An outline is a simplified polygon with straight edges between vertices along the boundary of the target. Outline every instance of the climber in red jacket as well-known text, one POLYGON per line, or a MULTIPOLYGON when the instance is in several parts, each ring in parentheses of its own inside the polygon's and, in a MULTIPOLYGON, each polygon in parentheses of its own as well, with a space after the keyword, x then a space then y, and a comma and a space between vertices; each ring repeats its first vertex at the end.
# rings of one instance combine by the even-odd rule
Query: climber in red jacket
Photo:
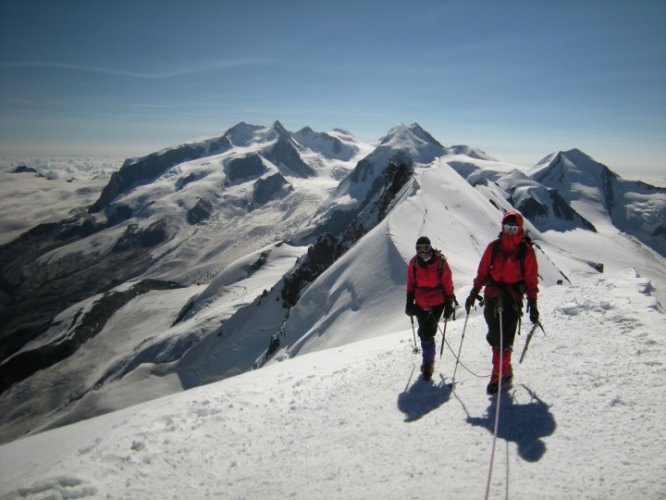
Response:
POLYGON ((523 296, 527 296, 527 309, 531 323, 538 323, 539 313, 537 307, 538 281, 538 266, 535 252, 529 239, 525 236, 523 228, 524 221, 522 215, 516 211, 508 211, 503 216, 501 233, 499 238, 488 245, 481 259, 471 293, 464 304, 468 315, 481 289, 485 286, 484 297, 484 315, 488 328, 487 340, 492 347, 492 370, 491 379, 486 391, 491 395, 498 391, 501 363, 502 383, 508 387, 513 377, 511 362, 512 348, 519 320, 522 315, 523 296), (501 351, 500 353, 500 317, 502 326, 501 351))
POLYGON ((422 236, 416 241, 416 249, 417 253, 409 262, 407 273, 407 284, 406 288, 407 300, 405 312, 408 316, 417 316, 418 326, 418 333, 421 343, 423 359, 421 370, 424 380, 431 380, 434 370, 434 362, 436 349, 435 338, 437 331, 437 325, 443 313, 447 320, 454 311, 455 296, 451 270, 445 257, 442 253, 432 248, 429 238, 422 236))

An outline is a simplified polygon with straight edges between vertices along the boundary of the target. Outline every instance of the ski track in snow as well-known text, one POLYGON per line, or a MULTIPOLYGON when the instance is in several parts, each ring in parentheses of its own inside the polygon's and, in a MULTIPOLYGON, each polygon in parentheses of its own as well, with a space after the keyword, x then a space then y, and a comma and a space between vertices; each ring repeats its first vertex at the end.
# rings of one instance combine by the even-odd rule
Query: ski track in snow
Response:
MULTIPOLYGON (((446 334, 450 347, 438 361, 433 383, 418 380, 420 357, 414 354, 411 328, 352 344, 301 356, 210 385, 0 446, 0 498, 318 498, 331 499, 482 498, 485 490, 497 398, 484 395, 491 358, 481 311, 474 311, 468 321, 455 390, 449 387, 463 326, 463 317, 450 323, 446 334)), ((665 425, 663 316, 654 298, 645 293, 647 282, 630 269, 612 277, 600 275, 571 286, 546 289, 540 302, 545 333, 536 333, 524 362, 518 364, 528 323, 514 345, 514 387, 500 397, 500 422, 490 498, 663 498, 666 493, 665 425)))

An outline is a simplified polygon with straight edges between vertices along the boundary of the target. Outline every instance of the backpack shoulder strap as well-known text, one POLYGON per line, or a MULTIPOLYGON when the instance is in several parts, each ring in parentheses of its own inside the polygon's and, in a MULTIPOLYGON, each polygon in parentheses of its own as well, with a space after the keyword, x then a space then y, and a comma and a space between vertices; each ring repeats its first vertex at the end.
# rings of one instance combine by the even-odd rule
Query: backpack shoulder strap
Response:
POLYGON ((520 263, 521 269, 521 273, 524 280, 525 278, 525 259, 528 245, 533 247, 533 242, 529 236, 525 235, 519 245, 518 254, 518 258, 520 263))
POLYGON ((440 250, 436 249, 434 249, 434 253, 439 257, 438 270, 438 275, 440 275, 440 277, 444 267, 444 266, 447 262, 447 260, 445 256, 440 250))
MULTIPOLYGON (((440 283, 443 289, 442 275, 443 268, 447 263, 447 259, 441 251, 433 248, 434 254, 439 258, 438 267, 438 278, 440 279, 440 283)), ((417 274, 418 256, 413 256, 409 263, 412 264, 412 268, 414 285, 417 286, 417 274)))
POLYGON ((495 260, 499 251, 501 240, 497 239, 491 243, 492 247, 490 263, 489 270, 493 268, 495 260))

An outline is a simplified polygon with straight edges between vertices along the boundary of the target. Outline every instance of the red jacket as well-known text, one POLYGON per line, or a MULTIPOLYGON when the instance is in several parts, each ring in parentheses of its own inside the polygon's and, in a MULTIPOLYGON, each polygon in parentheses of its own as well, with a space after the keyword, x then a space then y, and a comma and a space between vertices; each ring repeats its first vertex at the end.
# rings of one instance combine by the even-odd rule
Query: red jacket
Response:
POLYGON ((515 293, 522 295, 523 291, 529 300, 536 300, 538 292, 538 266, 535 252, 531 245, 525 243, 524 268, 524 277, 518 255, 520 243, 523 239, 523 218, 516 212, 510 212, 506 215, 511 214, 518 217, 520 229, 518 233, 510 236, 502 233, 499 240, 499 247, 492 263, 493 248, 497 240, 490 243, 484 252, 477 271, 477 275, 473 282, 473 287, 479 291, 486 285, 484 295, 488 297, 497 297, 498 289, 502 285, 517 285, 522 282, 525 287, 521 290, 517 287, 508 287, 515 293))
POLYGON ((443 304, 446 296, 452 296, 454 292, 451 269, 443 255, 433 252, 433 256, 430 261, 426 262, 418 256, 414 256, 409 262, 407 274, 407 294, 414 294, 415 302, 417 306, 423 309, 443 304))

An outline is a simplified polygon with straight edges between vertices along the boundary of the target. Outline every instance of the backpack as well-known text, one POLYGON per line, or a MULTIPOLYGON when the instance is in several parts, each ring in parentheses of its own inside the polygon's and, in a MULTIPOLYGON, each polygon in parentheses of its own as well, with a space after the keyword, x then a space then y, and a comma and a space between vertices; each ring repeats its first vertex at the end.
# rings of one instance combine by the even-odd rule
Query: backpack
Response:
MULTIPOLYGON (((447 260, 443 253, 439 250, 433 247, 433 255, 440 258, 437 271, 440 282, 440 287, 443 291, 444 288, 442 280, 442 272, 446 263, 447 265, 447 260)), ((414 265, 412 266, 413 272, 414 284, 415 288, 418 288, 417 282, 417 278, 416 267, 418 264, 418 257, 414 256, 411 261, 414 261, 414 265)))

